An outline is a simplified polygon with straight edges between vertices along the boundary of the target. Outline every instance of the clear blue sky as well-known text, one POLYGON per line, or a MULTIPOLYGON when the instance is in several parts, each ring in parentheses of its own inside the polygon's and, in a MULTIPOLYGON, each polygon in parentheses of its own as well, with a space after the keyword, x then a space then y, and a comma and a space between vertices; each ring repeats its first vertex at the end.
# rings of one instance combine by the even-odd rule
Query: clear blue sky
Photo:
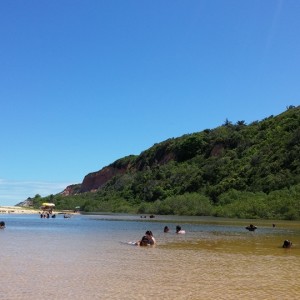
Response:
POLYGON ((0 205, 13 205, 37 194, 44 196, 62 191, 67 185, 82 182, 84 176, 105 166, 122 157, 132 154, 139 154, 157 142, 221 125, 227 119, 233 122, 243 119, 247 123, 284 112, 288 105, 300 105, 300 0, 294 0, 192 0, 186 1, 168 0, 164 1, 128 0, 52 0, 0 1, 0 119, 1 137, 0 160, 0 205))

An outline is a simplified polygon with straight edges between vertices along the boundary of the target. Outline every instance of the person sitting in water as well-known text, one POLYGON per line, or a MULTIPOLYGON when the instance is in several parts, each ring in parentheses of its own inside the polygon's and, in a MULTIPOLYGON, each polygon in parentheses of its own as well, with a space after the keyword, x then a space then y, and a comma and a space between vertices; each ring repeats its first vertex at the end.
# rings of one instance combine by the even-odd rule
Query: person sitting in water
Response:
POLYGON ((5 227, 5 222, 4 221, 0 221, 0 229, 4 229, 5 227))
POLYGON ((148 246, 149 244, 149 240, 147 236, 143 236, 142 238, 138 243, 139 246, 148 246))
POLYGON ((292 246, 292 242, 288 240, 285 240, 282 246, 284 248, 291 248, 292 246))
POLYGON ((166 226, 164 228, 164 233, 165 233, 169 232, 169 228, 170 227, 166 226))
POLYGON ((153 235, 152 231, 146 231, 146 238, 147 236, 149 243, 148 241, 149 245, 155 245, 156 243, 156 241, 153 235))
POLYGON ((182 231, 181 226, 177 225, 176 228, 176 233, 179 234, 185 234, 185 230, 183 230, 182 231))
POLYGON ((258 228, 252 224, 248 225, 250 226, 244 227, 248 230, 250 231, 254 231, 258 228))
POLYGON ((155 245, 156 243, 156 241, 154 237, 153 236, 152 231, 146 231, 145 235, 143 236, 141 240, 135 243, 137 245, 142 246, 155 245))

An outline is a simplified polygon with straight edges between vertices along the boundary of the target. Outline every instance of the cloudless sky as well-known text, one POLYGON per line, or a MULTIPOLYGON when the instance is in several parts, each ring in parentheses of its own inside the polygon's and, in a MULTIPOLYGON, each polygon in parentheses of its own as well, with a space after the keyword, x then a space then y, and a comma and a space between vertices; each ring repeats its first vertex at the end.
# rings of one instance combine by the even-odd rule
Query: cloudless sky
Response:
POLYGON ((0 120, 1 136, 0 159, 0 205, 13 205, 37 194, 44 196, 61 192, 68 184, 81 183, 85 175, 98 170, 120 158, 132 154, 139 154, 156 143, 175 137, 222 125, 226 119, 234 123, 240 119, 248 123, 282 113, 290 105, 298 106, 300 101, 300 0, 294 0, 180 0, 85 0, 16 0, 8 1, 2 0, 0 4, 0 120))

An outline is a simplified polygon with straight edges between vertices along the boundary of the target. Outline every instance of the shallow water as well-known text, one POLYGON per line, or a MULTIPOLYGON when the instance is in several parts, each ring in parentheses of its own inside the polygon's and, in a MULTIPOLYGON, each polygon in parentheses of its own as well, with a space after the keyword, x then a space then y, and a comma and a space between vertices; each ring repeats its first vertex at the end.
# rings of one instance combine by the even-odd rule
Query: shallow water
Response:
POLYGON ((300 222, 276 222, 276 228, 272 227, 272 221, 255 221, 258 228, 254 233, 244 229, 252 221, 246 220, 232 220, 215 218, 158 216, 154 219, 142 219, 138 216, 113 215, 76 216, 65 220, 61 215, 54 219, 41 219, 36 215, 0 215, 0 220, 5 220, 7 228, 0 230, 1 259, 0 270, 1 281, 0 288, 0 299, 184 299, 300 299, 300 222), (154 234, 159 244, 155 247, 140 247, 129 245, 128 241, 137 241, 149 228, 154 234), (292 249, 281 248, 284 238, 292 240, 294 245, 292 249), (175 227, 179 224, 187 231, 185 235, 175 235, 175 227), (170 226, 171 232, 163 233, 164 225, 170 226))

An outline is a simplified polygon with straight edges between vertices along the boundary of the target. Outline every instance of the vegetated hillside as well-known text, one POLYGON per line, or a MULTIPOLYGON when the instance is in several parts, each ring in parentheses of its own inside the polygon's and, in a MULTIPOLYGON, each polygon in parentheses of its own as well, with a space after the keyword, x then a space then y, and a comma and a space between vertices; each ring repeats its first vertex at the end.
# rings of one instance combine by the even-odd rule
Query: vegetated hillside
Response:
POLYGON ((81 184, 68 187, 65 191, 58 195, 52 195, 43 199, 36 198, 35 205, 39 205, 41 201, 53 201, 58 208, 72 208, 79 205, 85 211, 137 212, 142 213, 200 215, 211 215, 232 217, 257 218, 275 218, 300 219, 300 107, 289 106, 286 111, 277 116, 270 116, 261 121, 256 121, 248 125, 243 121, 239 121, 235 124, 226 120, 223 125, 214 129, 210 129, 176 138, 172 138, 157 144, 137 156, 132 155, 118 160, 99 171, 87 175, 81 184))

